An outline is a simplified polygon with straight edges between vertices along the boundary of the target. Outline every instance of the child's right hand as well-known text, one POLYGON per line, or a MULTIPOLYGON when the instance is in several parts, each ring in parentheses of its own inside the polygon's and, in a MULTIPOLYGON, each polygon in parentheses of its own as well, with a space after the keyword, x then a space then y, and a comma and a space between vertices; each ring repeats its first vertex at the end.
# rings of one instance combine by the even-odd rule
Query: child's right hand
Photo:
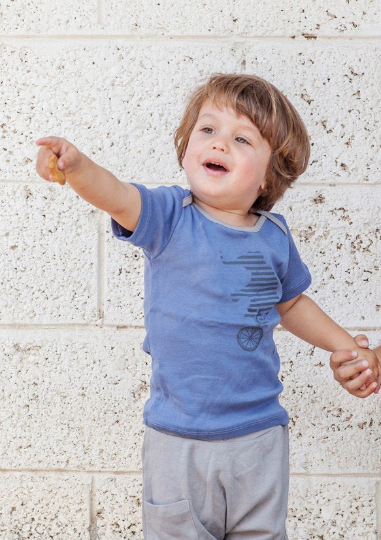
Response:
POLYGON ((37 145, 41 147, 38 153, 36 167, 38 174, 47 181, 54 181, 49 171, 49 158, 54 154, 58 157, 57 166, 59 170, 64 171, 66 179, 72 188, 80 197, 94 206, 106 212, 128 231, 134 232, 139 220, 141 209, 141 196, 137 187, 132 184, 122 182, 109 171, 95 163, 72 144, 62 138, 54 137, 46 137, 36 141, 37 145))
POLYGON ((49 171, 48 163, 50 155, 55 154, 58 158, 57 166, 60 170, 64 171, 66 175, 75 174, 79 169, 81 165, 83 154, 73 145, 64 139, 57 137, 45 137, 36 141, 36 144, 41 147, 38 153, 36 167, 37 173, 44 179, 48 181, 54 181, 54 180, 49 171))

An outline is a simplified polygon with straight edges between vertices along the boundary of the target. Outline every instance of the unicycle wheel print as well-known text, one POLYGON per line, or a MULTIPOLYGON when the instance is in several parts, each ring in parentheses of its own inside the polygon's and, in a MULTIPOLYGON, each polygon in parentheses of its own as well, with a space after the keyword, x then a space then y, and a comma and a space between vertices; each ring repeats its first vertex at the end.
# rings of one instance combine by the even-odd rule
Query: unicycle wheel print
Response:
POLYGON ((254 351, 258 346, 262 338, 263 334, 263 330, 259 327, 254 327, 245 327, 240 330, 237 335, 237 340, 240 347, 247 351, 254 351))

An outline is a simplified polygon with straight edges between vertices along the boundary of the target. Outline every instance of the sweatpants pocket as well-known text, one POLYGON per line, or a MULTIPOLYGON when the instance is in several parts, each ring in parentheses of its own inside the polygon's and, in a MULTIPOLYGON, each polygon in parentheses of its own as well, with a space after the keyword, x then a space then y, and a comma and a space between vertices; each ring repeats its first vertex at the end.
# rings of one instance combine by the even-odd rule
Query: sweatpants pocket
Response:
POLYGON ((198 536, 191 513, 188 500, 183 500, 169 504, 153 504, 143 501, 145 517, 145 540, 197 540, 198 536))

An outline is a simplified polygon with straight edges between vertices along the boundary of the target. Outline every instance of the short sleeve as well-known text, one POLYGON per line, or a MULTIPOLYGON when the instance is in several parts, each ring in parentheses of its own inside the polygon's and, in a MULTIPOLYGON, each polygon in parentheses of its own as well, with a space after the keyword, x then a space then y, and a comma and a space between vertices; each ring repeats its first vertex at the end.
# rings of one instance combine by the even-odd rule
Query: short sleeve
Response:
POLYGON ((289 243, 289 260, 286 274, 281 278, 282 288, 282 295, 280 303, 288 301, 302 293, 311 285, 311 276, 307 266, 301 259, 301 258, 289 229, 287 227, 287 232, 289 243))
POLYGON ((138 184, 134 184, 140 192, 142 205, 141 214, 136 228, 134 232, 129 231, 112 219, 111 222, 113 235, 118 239, 129 242, 134 245, 143 248, 147 255, 151 258, 153 258, 162 252, 168 243, 180 218, 183 207, 183 200, 189 193, 178 186, 167 187, 163 186, 153 189, 149 189, 142 185, 138 184))

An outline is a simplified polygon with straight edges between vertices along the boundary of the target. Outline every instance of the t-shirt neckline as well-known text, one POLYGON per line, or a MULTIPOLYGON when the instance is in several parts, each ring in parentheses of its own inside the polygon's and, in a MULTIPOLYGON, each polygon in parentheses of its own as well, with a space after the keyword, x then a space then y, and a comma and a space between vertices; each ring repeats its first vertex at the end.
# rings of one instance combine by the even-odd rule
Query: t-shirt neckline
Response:
POLYGON ((250 227, 241 226, 237 226, 229 224, 213 216, 208 212, 203 209, 196 203, 192 201, 193 206, 205 217, 210 221, 218 224, 230 229, 243 232, 259 232, 263 225, 266 220, 266 216, 262 215, 259 215, 259 218, 254 226, 250 227))

